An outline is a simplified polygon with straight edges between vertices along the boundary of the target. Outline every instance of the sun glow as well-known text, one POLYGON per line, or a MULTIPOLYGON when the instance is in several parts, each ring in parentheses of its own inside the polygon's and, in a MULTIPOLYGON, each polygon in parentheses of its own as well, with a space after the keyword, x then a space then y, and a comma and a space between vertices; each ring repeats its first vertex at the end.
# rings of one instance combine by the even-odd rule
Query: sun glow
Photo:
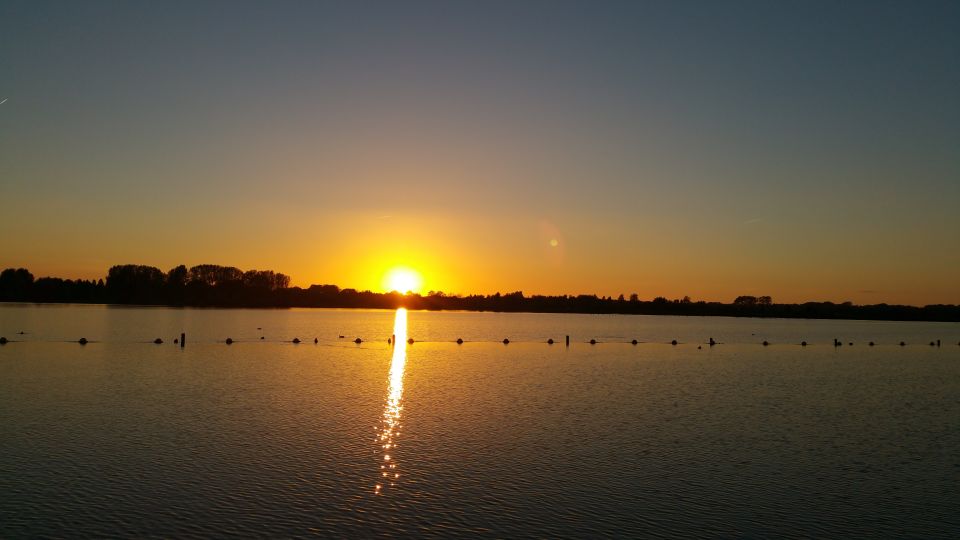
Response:
POLYGON ((389 291, 395 291, 403 293, 420 293, 423 285, 423 279, 419 272, 410 268, 404 267, 396 267, 387 272, 384 278, 384 288, 389 291))

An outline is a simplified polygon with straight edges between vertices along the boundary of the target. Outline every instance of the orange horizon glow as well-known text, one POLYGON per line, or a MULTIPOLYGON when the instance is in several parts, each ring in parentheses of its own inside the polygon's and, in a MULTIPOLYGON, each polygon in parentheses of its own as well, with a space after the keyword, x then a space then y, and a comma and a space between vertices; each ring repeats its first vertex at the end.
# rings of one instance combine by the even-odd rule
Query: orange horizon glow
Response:
MULTIPOLYGON (((434 251, 446 251, 447 259, 431 256, 430 250, 410 250, 392 255, 344 252, 319 263, 312 257, 289 257, 279 252, 273 262, 223 255, 185 261, 177 257, 165 257, 162 262, 146 256, 130 257, 116 261, 97 259, 81 269, 58 264, 35 264, 6 261, 0 267, 25 267, 37 277, 58 277, 66 279, 105 279, 108 268, 114 264, 132 263, 152 265, 164 271, 182 263, 189 267, 196 264, 224 261, 242 269, 271 269, 291 276, 291 286, 306 287, 323 284, 369 291, 425 294, 429 291, 443 291, 447 296, 521 292, 525 295, 592 295, 617 297, 637 293, 641 300, 651 300, 658 296, 729 303, 739 295, 771 296, 776 304, 829 301, 839 303, 849 301, 863 305, 884 303, 921 306, 936 303, 959 304, 960 295, 942 280, 910 280, 908 268, 864 271, 857 276, 841 276, 831 267, 797 261, 797 267, 806 269, 804 275, 785 269, 777 276, 765 275, 770 268, 752 268, 745 271, 730 261, 714 258, 710 267, 699 265, 685 257, 659 263, 665 268, 654 267, 629 254, 621 258, 620 264, 596 268, 591 264, 599 257, 593 249, 586 249, 589 256, 583 256, 579 245, 568 248, 566 260, 557 260, 557 252, 547 239, 538 241, 546 252, 538 259, 536 251, 526 257, 513 253, 503 259, 481 257, 478 252, 441 246, 434 251), (414 286, 393 284, 393 270, 413 271, 419 280, 414 286)), ((947 271, 938 267, 930 272, 947 271)))

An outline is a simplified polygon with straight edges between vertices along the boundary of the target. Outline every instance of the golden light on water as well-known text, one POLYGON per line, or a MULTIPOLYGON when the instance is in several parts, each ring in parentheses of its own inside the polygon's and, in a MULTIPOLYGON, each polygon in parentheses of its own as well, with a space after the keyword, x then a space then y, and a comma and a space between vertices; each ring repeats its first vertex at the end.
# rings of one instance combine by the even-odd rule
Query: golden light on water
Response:
MULTIPOLYGON (((383 451, 382 462, 389 464, 389 469, 396 469, 396 459, 389 453, 396 449, 398 445, 394 440, 400 436, 402 407, 403 380, 406 358, 407 334, 407 309, 399 308, 395 315, 393 353, 389 375, 388 392, 379 432, 376 441, 381 447, 383 451)), ((383 484, 375 484, 374 494, 382 494, 383 484)), ((381 465, 381 477, 387 477, 388 473, 383 470, 387 465, 381 465)), ((399 473, 393 473, 393 479, 399 478, 399 473)), ((391 487, 395 482, 390 482, 391 487)))
POLYGON ((396 267, 389 270, 384 277, 383 282, 384 289, 388 291, 396 291, 402 293, 420 293, 423 286, 423 279, 420 273, 412 268, 404 267, 396 267))

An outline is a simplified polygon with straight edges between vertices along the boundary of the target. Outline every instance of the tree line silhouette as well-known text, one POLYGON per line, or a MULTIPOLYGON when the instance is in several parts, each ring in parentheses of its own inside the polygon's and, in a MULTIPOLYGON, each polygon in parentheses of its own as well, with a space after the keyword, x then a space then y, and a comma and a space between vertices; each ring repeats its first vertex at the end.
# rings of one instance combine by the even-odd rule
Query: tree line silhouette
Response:
POLYGON ((393 309, 404 306, 409 309, 556 313, 627 314, 846 319, 936 321, 960 322, 960 306, 939 304, 920 307, 888 304, 856 305, 852 303, 810 302, 795 304, 775 304, 770 296, 739 296, 730 303, 694 301, 688 296, 672 300, 662 297, 642 301, 635 292, 627 298, 621 294, 616 298, 593 295, 526 296, 520 291, 503 294, 459 296, 431 290, 428 294, 375 293, 330 285, 312 285, 308 288, 290 287, 289 276, 269 270, 241 270, 235 267, 206 264, 190 267, 180 265, 165 272, 151 266, 127 264, 110 267, 105 280, 73 280, 50 277, 36 278, 25 268, 9 268, 0 272, 0 302, 125 304, 206 307, 307 307, 393 309))

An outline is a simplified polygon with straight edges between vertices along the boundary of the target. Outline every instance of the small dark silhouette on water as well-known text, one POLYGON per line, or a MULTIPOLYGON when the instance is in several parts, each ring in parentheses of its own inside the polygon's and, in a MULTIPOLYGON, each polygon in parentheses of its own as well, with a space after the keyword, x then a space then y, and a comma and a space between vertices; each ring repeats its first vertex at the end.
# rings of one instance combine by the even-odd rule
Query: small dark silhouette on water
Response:
POLYGON ((503 312, 627 314, 887 320, 945 321, 960 322, 960 305, 937 304, 920 307, 888 304, 856 305, 852 303, 812 302, 797 304, 775 304, 770 296, 739 296, 730 303, 694 301, 687 297, 671 300, 661 296, 649 301, 640 300, 637 294, 616 297, 591 295, 526 296, 520 291, 503 294, 458 296, 432 290, 427 294, 376 293, 329 285, 312 285, 307 288, 291 287, 289 276, 269 270, 242 270, 234 267, 205 264, 188 268, 182 264, 165 273, 156 267, 129 264, 110 267, 105 280, 73 280, 50 277, 36 278, 25 268, 9 268, 0 272, 0 302, 85 303, 217 307, 311 307, 389 309, 490 311, 503 312))

